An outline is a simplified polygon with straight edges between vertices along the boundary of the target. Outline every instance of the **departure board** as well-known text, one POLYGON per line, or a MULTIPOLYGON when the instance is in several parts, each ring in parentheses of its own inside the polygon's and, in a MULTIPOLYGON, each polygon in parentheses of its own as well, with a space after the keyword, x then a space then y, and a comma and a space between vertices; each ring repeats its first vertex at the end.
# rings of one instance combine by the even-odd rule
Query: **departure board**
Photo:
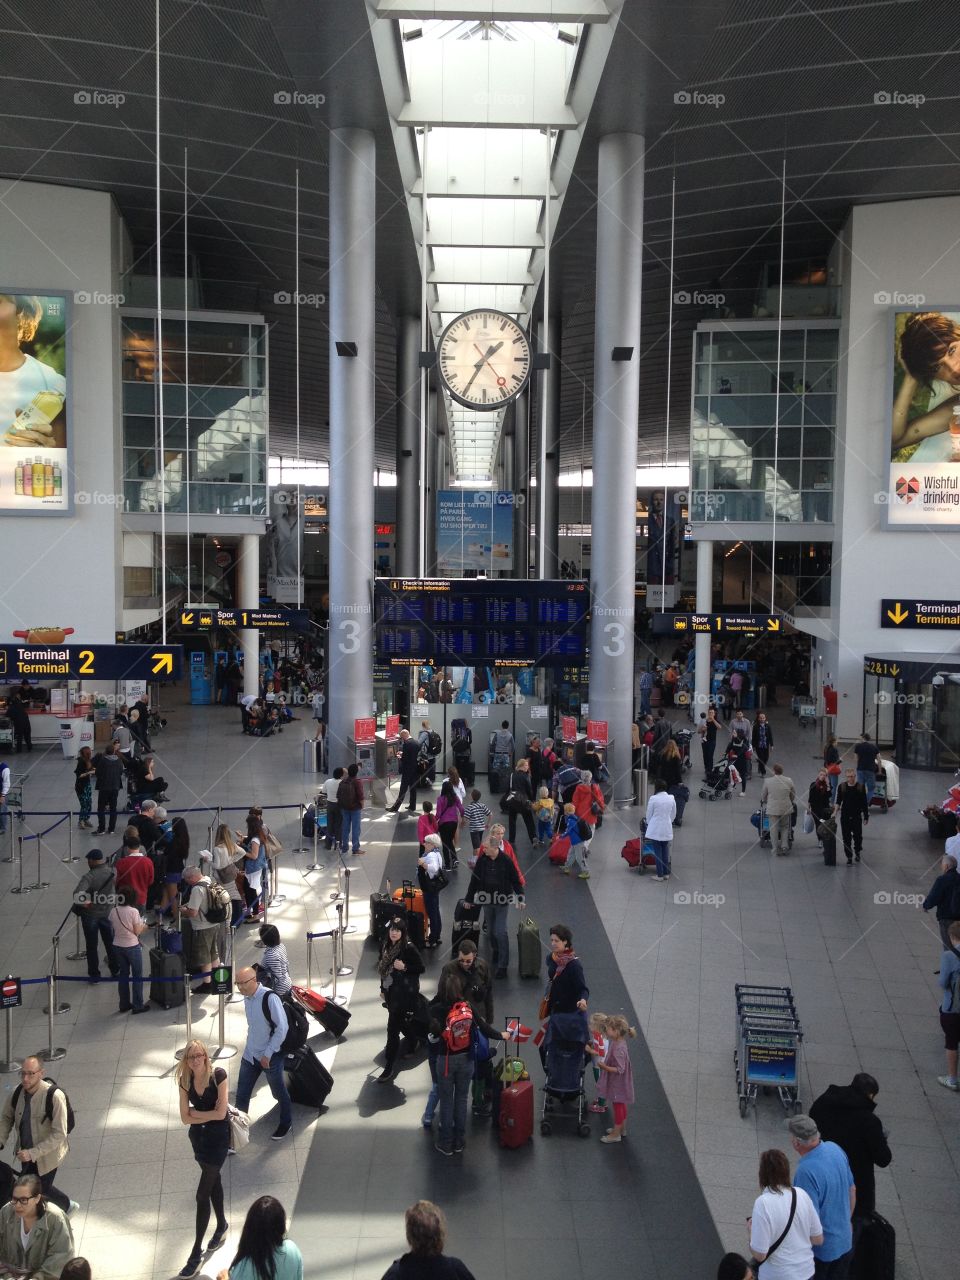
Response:
POLYGON ((446 665, 523 664, 567 666, 585 662, 590 593, 585 582, 490 579, 381 579, 375 581, 375 608, 377 661, 406 665, 418 660, 446 665))

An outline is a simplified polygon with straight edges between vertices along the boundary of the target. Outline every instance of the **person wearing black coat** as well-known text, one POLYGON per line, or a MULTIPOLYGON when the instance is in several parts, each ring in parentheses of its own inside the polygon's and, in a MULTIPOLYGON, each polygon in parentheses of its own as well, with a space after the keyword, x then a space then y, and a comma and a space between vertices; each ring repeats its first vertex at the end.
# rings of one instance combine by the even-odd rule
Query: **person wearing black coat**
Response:
POLYGON ((758 771, 761 776, 765 775, 771 749, 774 744, 773 729, 764 713, 759 713, 752 729, 751 742, 758 764, 758 771))
POLYGON ((548 1014, 586 1012, 589 992, 581 962, 574 952, 572 931, 565 925, 559 924, 551 927, 549 939, 550 951, 546 963, 549 985, 547 990, 548 1014))
POLYGON ((509 961, 509 938, 507 926, 507 915, 510 905, 521 906, 524 900, 522 884, 514 860, 502 851, 497 837, 488 836, 476 863, 465 897, 471 904, 478 900, 483 906, 487 934, 491 943, 492 960, 497 980, 506 978, 509 961))
POLYGON ((533 820, 532 809, 535 795, 531 781, 530 764, 525 758, 519 762, 516 769, 510 775, 508 795, 512 794, 515 798, 507 802, 508 826, 508 839, 512 845, 516 845, 516 832, 518 815, 522 818, 532 845, 536 844, 536 828, 533 820))
POLYGON ((410 1251, 394 1262, 384 1275, 382 1280, 474 1280, 473 1275, 459 1258, 443 1255, 443 1249, 446 1238, 446 1221, 442 1210, 430 1201, 420 1200, 407 1209, 405 1216, 406 1236, 410 1251))
POLYGON ((849 1086, 831 1085, 810 1107, 809 1114, 819 1128, 821 1139, 839 1144, 847 1156, 856 1186, 855 1218, 869 1217, 875 1210, 875 1183, 874 1166, 885 1168, 892 1162, 892 1156, 882 1124, 875 1114, 875 1099, 879 1089, 876 1079, 867 1073, 857 1073, 849 1086))
POLYGON ((394 805, 390 807, 389 812, 398 812, 405 794, 409 791, 408 812, 416 812, 416 794, 420 776, 418 764, 420 745, 411 736, 407 729, 400 731, 400 742, 398 755, 401 789, 394 805))
POLYGON ((389 921, 378 962, 382 995, 388 1011, 387 1033, 384 1070, 377 1078, 378 1082, 385 1083, 393 1079, 400 1050, 401 1036, 408 1031, 411 1017, 416 1010, 420 994, 419 979, 424 970, 424 963, 418 950, 409 939, 405 918, 398 916, 389 921))
POLYGON ((936 907, 936 917, 944 951, 953 947, 948 936, 949 926, 960 917, 960 873, 957 868, 957 859, 951 855, 945 855, 941 862, 941 873, 936 879, 922 905, 924 912, 936 907))
POLYGON ((20 753, 25 745, 28 752, 32 752, 32 740, 30 719, 25 702, 18 695, 9 699, 7 711, 14 733, 16 753, 20 753))

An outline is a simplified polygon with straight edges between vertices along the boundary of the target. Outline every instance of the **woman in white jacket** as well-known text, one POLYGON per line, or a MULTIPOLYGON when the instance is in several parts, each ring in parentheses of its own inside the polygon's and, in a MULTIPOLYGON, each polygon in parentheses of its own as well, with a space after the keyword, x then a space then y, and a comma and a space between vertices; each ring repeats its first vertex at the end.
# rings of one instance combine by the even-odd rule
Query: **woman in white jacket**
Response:
POLYGON ((655 793, 648 799, 646 813, 646 827, 645 838, 653 847, 656 864, 656 874, 653 879, 661 882, 669 879, 671 870, 671 847, 673 835, 673 823, 677 812, 675 798, 667 792, 666 781, 660 780, 656 783, 655 793))

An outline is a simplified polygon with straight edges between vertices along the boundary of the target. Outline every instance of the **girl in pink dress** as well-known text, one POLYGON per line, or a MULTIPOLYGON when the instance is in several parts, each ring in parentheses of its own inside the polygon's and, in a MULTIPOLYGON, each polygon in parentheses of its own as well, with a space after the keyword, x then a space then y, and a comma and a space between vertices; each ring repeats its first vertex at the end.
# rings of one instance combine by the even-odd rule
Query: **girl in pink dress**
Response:
MULTIPOLYGON (((632 1072, 627 1039, 636 1037, 636 1029, 630 1026, 622 1015, 613 1015, 606 1020, 605 1034, 608 1040, 607 1054, 599 1065, 606 1077, 604 1095, 607 1103, 612 1104, 614 1125, 600 1140, 604 1143, 619 1143, 625 1134, 627 1105, 634 1102, 634 1092, 632 1072)), ((589 1043, 586 1051, 596 1054, 595 1048, 589 1043)))

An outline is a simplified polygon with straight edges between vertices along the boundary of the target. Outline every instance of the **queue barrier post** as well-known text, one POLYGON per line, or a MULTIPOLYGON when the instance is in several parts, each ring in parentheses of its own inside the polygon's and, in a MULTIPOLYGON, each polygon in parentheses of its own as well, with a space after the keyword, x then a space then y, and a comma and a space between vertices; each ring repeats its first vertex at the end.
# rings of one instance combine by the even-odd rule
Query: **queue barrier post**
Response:
POLYGON ((41 869, 40 867, 41 857, 42 835, 38 834, 36 837, 37 845, 37 879, 32 888, 37 889, 49 887, 49 882, 42 881, 41 876, 41 869))
POLYGON ((48 994, 48 1003, 46 1007, 48 1026, 48 1043, 47 1048, 37 1055, 47 1062, 62 1060, 66 1055, 66 1049, 62 1047, 54 1047, 54 1040, 53 1020, 56 995, 55 980, 52 973, 47 976, 48 994))
MULTIPOLYGON (((52 942, 53 952, 50 971, 51 989, 51 1005, 53 1014, 61 1014, 69 1011, 71 1006, 67 1003, 59 1001, 59 989, 58 985, 59 971, 59 933, 53 935, 52 942)), ((50 1012, 46 1007, 43 1012, 50 1012)))
POLYGON ((350 887, 351 867, 344 867, 345 887, 345 912, 342 930, 345 934, 355 934, 357 931, 357 925, 351 925, 349 920, 350 914, 350 887))
POLYGON ((67 955, 67 959, 74 962, 86 959, 86 950, 84 945, 81 941, 81 928, 80 917, 77 913, 75 916, 75 944, 76 948, 75 952, 67 955))
POLYGON ((336 887, 329 895, 331 902, 337 902, 342 896, 342 873, 345 865, 344 861, 342 848, 336 849, 337 855, 337 882, 336 887))
MULTIPOLYGON (((4 1011, 5 1033, 5 1057, 0 1063, 0 1073, 8 1073, 15 1072, 20 1069, 21 1063, 13 1058, 12 1052, 13 1034, 13 1006, 8 1005, 4 1011)), ((13 975, 7 975, 7 979, 12 979, 13 975)))
POLYGON ((14 848, 14 825, 12 819, 12 814, 8 814, 9 846, 9 856, 2 861, 12 864, 16 859, 14 848))
POLYGON ((269 865, 270 881, 270 906, 286 901, 286 896, 279 892, 279 853, 274 856, 269 865))
POLYGON ((318 858, 318 851, 319 829, 315 815, 313 825, 313 863, 308 869, 314 871, 324 871, 324 865, 319 863, 318 858))
POLYGON ((304 844, 303 825, 307 806, 301 801, 299 804, 299 812, 298 816, 300 836, 298 845, 294 851, 297 853, 306 853, 307 849, 304 844))
POLYGON ((352 967, 345 965, 344 960, 343 940, 344 934, 343 918, 344 906, 343 901, 338 901, 335 906, 338 916, 338 924, 336 932, 336 943, 337 947, 335 959, 335 964, 338 978, 348 976, 354 972, 352 967))
POLYGON ((25 887, 23 883, 23 837, 18 834, 17 838, 19 869, 19 885, 10 889, 11 894, 22 894, 30 891, 31 887, 25 887))
POLYGON ((175 1058, 179 1061, 185 1057, 186 1047, 192 1039, 192 1014, 191 1001, 192 991, 190 986, 191 978, 189 971, 185 965, 183 977, 185 1012, 185 1040, 184 1047, 175 1051, 175 1058))
POLYGON ((212 1055, 214 1060, 226 1059, 234 1056, 238 1052, 237 1047, 226 1042, 225 1023, 225 1007, 228 997, 222 993, 218 995, 218 1043, 212 1055))

